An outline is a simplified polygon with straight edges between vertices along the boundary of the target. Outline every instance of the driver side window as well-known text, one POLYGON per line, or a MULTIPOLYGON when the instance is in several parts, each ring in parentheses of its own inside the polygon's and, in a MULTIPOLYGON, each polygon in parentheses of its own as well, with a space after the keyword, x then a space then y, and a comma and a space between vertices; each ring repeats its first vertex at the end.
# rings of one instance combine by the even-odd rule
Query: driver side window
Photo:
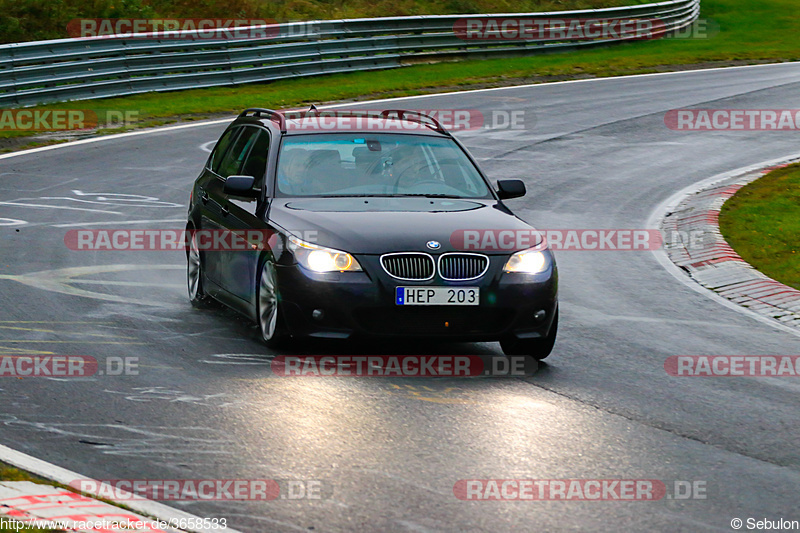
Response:
POLYGON ((258 128, 246 127, 238 137, 232 144, 223 157, 216 173, 223 178, 239 174, 245 158, 249 152, 253 145, 259 132, 258 128))
POLYGON ((254 143, 241 169, 241 174, 254 177, 257 183, 262 183, 265 175, 270 141, 270 134, 265 130, 260 130, 254 143))
POLYGON ((208 168, 219 175, 219 170, 223 159, 227 151, 231 144, 236 138, 241 131, 240 127, 232 128, 226 131, 216 144, 209 159, 208 168))

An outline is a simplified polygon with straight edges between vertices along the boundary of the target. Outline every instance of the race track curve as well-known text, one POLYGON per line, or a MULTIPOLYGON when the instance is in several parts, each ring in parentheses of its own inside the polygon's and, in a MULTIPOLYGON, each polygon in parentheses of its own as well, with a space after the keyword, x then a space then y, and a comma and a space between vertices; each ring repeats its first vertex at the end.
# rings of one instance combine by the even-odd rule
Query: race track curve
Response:
MULTIPOLYGON (((43 353, 93 356, 99 360, 138 357, 139 375, 0 380, 0 443, 97 479, 269 479, 322 481, 324 497, 318 500, 167 502, 202 517, 227 517, 231 526, 245 532, 470 531, 730 531, 731 518, 800 519, 796 498, 800 487, 800 382, 792 378, 680 378, 667 375, 663 363, 671 355, 800 355, 799 337, 723 306, 687 286, 664 269, 651 252, 559 252, 561 325, 555 352, 537 372, 523 378, 428 379, 374 378, 287 379, 270 373, 271 351, 259 344, 253 325, 220 307, 197 311, 187 303, 182 252, 77 252, 66 248, 63 235, 74 228, 183 228, 190 186, 224 125, 217 121, 0 158, 0 355, 43 353), (458 479, 654 479, 664 481, 671 497, 675 481, 699 481, 707 490, 706 499, 665 498, 651 502, 463 502, 452 493, 458 479)), ((677 191, 715 174, 800 152, 797 132, 675 132, 664 125, 666 111, 686 107, 753 109, 794 108, 800 89, 800 64, 787 64, 608 79, 431 96, 361 105, 396 108, 524 111, 524 128, 469 131, 458 134, 493 179, 522 178, 530 194, 508 204, 523 218, 540 228, 642 228, 658 205, 677 191)), ((489 361, 501 353, 497 344, 388 345, 384 343, 305 346, 305 352, 477 354, 489 361)))

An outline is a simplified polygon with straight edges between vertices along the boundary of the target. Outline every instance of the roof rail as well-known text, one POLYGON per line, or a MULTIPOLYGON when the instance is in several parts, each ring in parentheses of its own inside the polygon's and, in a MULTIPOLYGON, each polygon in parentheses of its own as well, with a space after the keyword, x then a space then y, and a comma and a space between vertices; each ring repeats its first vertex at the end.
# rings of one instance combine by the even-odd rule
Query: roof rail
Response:
POLYGON ((260 117, 263 115, 273 121, 277 122, 282 133, 286 133, 286 124, 284 115, 279 112, 270 109, 258 108, 247 108, 239 114, 239 118, 247 116, 249 112, 252 113, 254 117, 260 117))
POLYGON ((391 115, 396 115, 401 120, 405 120, 415 122, 426 125, 430 127, 438 132, 448 136, 452 135, 445 129, 439 121, 429 115, 418 111, 410 110, 385 110, 381 112, 381 117, 386 118, 391 118, 391 115))
MULTIPOLYGON (((293 120, 300 117, 311 116, 322 117, 331 112, 335 117, 345 117, 349 116, 358 117, 370 116, 390 120, 394 118, 418 123, 447 136, 452 136, 450 132, 437 120, 431 116, 418 111, 393 109, 380 111, 366 111, 357 109, 349 110, 338 110, 318 109, 313 105, 306 111, 294 110, 288 112, 288 120, 293 120)), ((279 123, 282 133, 286 133, 286 123, 287 117, 281 112, 258 108, 248 108, 238 116, 242 117, 251 112, 256 116, 267 115, 270 119, 275 120, 279 123)))

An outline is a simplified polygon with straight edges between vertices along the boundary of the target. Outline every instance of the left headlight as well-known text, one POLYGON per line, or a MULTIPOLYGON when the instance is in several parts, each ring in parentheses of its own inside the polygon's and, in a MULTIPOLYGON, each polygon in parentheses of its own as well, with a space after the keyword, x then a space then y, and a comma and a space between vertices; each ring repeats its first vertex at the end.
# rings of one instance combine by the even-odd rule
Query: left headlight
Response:
POLYGON ((330 272, 363 271, 356 259, 348 253, 333 249, 323 247, 306 242, 292 236, 288 236, 295 256, 300 264, 307 269, 317 272, 330 272))
POLYGON ((546 270, 547 266, 547 256, 542 252, 540 247, 518 252, 512 255, 504 266, 504 272, 509 273, 516 273, 537 274, 546 270))

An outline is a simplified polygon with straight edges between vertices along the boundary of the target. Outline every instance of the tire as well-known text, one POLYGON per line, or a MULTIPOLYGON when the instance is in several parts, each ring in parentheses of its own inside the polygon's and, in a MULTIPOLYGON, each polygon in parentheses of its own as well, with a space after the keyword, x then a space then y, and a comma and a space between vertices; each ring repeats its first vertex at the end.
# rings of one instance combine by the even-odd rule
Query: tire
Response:
POLYGON ((273 348, 280 347, 286 339, 287 335, 283 324, 277 280, 277 275, 274 264, 267 260, 262 265, 258 280, 257 297, 257 306, 256 311, 258 328, 262 341, 269 347, 273 348))
POLYGON ((210 301, 210 297, 205 293, 203 283, 203 272, 201 256, 194 232, 191 232, 189 247, 187 254, 187 285, 190 301, 194 307, 205 307, 210 301))
POLYGON ((558 327, 559 313, 557 309, 554 319, 547 337, 541 338, 525 339, 507 338, 500 341, 501 348, 506 356, 518 356, 520 355, 529 356, 537 360, 542 360, 548 357, 552 351, 556 340, 558 327))

